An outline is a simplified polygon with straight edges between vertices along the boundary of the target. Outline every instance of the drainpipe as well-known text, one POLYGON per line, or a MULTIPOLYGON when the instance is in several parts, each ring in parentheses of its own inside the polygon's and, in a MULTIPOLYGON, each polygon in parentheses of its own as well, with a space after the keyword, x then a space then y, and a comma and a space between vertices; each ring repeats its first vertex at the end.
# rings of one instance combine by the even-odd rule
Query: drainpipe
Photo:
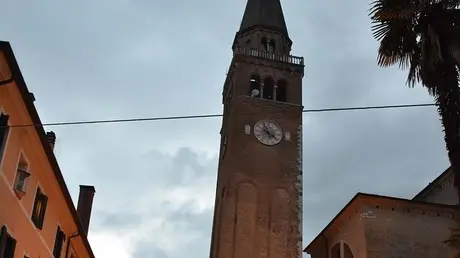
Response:
POLYGON ((78 231, 77 233, 69 237, 67 243, 66 249, 65 258, 68 258, 68 254, 69 252, 71 239, 76 237, 80 236, 80 232, 78 231))

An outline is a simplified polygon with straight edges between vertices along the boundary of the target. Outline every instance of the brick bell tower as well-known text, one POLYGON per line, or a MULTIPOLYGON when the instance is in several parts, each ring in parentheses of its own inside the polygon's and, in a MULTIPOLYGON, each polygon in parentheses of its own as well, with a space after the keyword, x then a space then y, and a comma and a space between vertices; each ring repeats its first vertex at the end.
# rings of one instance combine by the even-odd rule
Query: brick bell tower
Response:
POLYGON ((223 95, 224 113, 221 134, 221 144, 211 245, 210 258, 300 258, 302 254, 302 173, 301 169, 302 149, 302 82, 304 65, 303 58, 290 55, 292 42, 289 37, 279 0, 248 0, 240 28, 235 37, 233 45, 233 58, 224 84, 223 95))

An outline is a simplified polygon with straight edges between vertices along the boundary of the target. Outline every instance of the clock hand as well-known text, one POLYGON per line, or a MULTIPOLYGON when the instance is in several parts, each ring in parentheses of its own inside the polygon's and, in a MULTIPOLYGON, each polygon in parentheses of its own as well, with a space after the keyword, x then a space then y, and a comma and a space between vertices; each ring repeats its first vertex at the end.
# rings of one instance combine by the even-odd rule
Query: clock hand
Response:
POLYGON ((274 134, 273 133, 270 129, 266 122, 264 122, 264 132, 268 134, 270 138, 274 138, 274 134))
POLYGON ((270 133, 268 128, 265 122, 264 121, 263 128, 264 132, 269 133, 270 133))
POLYGON ((275 134, 272 128, 268 126, 267 127, 268 132, 272 138, 276 135, 275 134))
POLYGON ((268 134, 270 138, 274 138, 274 136, 273 131, 272 133, 269 129, 268 131, 268 134))

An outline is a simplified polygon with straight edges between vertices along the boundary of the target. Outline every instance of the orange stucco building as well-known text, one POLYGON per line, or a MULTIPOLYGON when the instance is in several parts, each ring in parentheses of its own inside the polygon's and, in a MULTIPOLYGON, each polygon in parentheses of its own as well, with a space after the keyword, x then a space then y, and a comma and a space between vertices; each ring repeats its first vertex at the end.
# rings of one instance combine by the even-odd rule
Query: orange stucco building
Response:
POLYGON ((0 258, 46 258, 50 257, 81 258, 94 258, 87 236, 92 203, 95 191, 93 186, 80 186, 80 194, 77 210, 74 205, 53 152, 56 135, 52 132, 45 133, 36 109, 34 105, 35 100, 33 94, 29 92, 23 78, 9 43, 0 41, 0 230, 0 258), (40 125, 38 126, 17 126, 19 125, 40 125))

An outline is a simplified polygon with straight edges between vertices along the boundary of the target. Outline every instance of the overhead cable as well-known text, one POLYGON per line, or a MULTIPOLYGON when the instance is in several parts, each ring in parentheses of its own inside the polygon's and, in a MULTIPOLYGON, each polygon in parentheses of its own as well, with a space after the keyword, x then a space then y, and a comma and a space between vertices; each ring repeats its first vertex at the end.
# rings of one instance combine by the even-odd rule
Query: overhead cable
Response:
MULTIPOLYGON (((156 121, 163 120, 179 120, 190 119, 207 118, 222 117, 222 114, 208 114, 206 115, 196 115, 174 116, 149 117, 141 118, 114 119, 100 120, 77 121, 67 122, 59 122, 39 124, 10 125, 9 127, 20 127, 43 126, 67 126, 71 125, 94 124, 121 123, 134 122, 156 121)), ((409 108, 421 107, 436 106, 432 103, 426 103, 424 104, 411 104, 393 105, 373 106, 351 107, 334 108, 314 109, 306 109, 302 110, 302 113, 312 113, 329 112, 348 111, 367 110, 386 109, 409 108)))

